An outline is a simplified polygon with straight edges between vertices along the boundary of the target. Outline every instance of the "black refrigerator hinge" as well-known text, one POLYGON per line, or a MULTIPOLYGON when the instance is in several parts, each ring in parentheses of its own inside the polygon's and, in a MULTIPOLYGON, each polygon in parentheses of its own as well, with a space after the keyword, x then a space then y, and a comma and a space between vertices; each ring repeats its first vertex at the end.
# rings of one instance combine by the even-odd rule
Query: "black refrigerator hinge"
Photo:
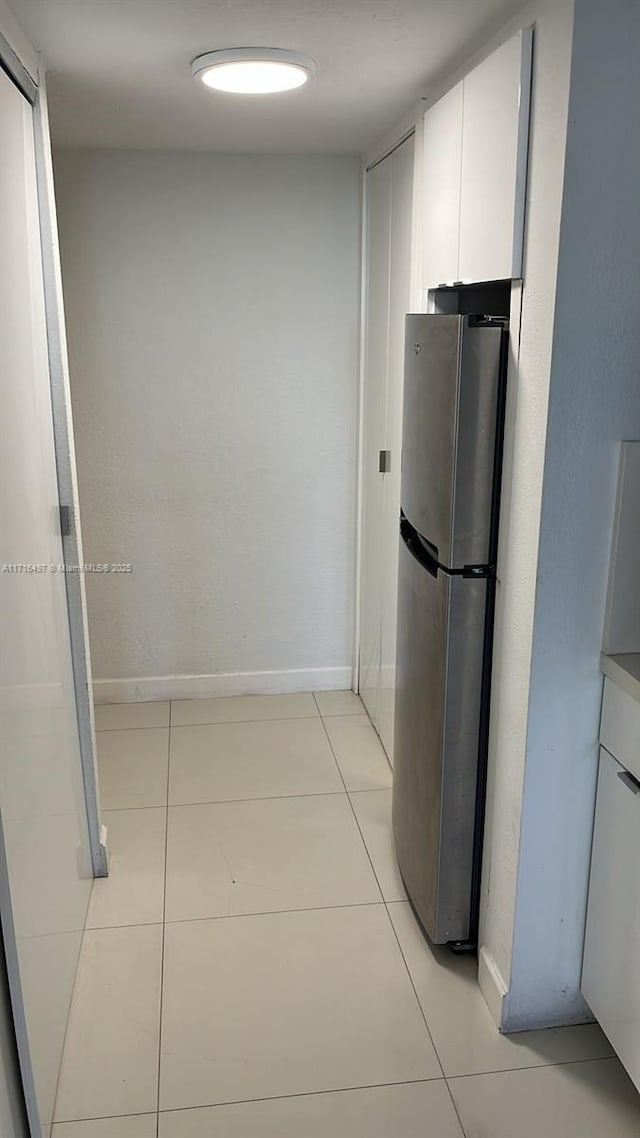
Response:
POLYGON ((466 579, 488 579, 495 576, 495 566, 491 565, 467 565, 462 568, 461 576, 466 579))

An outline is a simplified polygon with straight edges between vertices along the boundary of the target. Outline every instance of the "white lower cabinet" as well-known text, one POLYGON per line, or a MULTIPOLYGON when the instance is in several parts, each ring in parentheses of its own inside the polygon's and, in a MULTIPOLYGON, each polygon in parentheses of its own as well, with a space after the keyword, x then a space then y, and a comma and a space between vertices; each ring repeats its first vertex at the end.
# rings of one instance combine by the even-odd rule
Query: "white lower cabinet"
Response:
POLYGON ((601 747, 582 985, 584 996, 634 1082, 640 1087, 640 970, 638 966, 638 952, 640 948, 640 782, 601 747))

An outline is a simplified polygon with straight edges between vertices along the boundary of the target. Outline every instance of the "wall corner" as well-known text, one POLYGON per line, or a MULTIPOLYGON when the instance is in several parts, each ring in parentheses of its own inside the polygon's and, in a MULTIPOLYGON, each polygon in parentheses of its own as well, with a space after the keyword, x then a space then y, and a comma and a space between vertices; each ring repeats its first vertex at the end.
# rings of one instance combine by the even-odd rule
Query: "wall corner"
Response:
POLYGON ((492 954, 486 946, 482 945, 479 950, 478 959, 478 983, 491 1014, 499 1030, 502 1030, 508 993, 506 985, 492 954))

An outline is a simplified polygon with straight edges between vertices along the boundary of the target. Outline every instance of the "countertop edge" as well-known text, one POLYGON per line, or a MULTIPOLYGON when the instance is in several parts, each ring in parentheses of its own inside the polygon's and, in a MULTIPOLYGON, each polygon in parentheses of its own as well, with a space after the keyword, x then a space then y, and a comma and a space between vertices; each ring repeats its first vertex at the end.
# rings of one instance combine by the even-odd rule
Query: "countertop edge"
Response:
POLYGON ((635 700, 640 703, 640 653, 612 655, 602 653, 600 659, 600 667, 603 674, 635 700))

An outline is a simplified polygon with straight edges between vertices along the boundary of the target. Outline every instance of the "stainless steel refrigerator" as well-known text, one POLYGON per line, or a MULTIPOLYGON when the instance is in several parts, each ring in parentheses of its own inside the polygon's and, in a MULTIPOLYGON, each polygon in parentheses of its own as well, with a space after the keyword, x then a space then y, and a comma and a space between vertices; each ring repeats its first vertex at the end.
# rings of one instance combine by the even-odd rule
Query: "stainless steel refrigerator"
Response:
POLYGON ((458 315, 409 315, 406 319, 397 658, 394 751, 393 828, 399 866, 410 900, 431 941, 464 946, 475 940, 485 790, 491 655, 508 335, 506 320, 458 315))

